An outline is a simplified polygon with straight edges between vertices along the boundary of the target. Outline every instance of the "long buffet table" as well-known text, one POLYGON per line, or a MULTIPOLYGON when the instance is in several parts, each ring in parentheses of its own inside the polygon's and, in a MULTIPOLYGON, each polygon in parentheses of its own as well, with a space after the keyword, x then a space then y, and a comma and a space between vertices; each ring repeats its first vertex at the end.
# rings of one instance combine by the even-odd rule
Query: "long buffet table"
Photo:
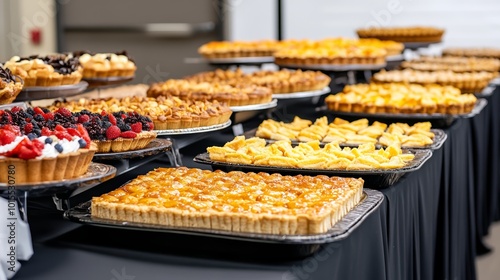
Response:
MULTIPOLYGON (((463 279, 475 279, 475 266, 476 244, 481 245, 481 238, 487 233, 489 225, 499 217, 500 186, 499 163, 500 92, 498 87, 494 94, 488 98, 489 104, 480 114, 471 119, 459 119, 450 127, 445 130, 449 138, 440 149, 434 151, 432 158, 419 170, 406 175, 394 185, 381 191, 384 195, 384 201, 346 238, 323 247, 316 253, 304 259, 291 260, 284 254, 275 253, 284 248, 259 246, 242 242, 222 240, 211 238, 130 231, 76 225, 68 221, 63 221, 60 214, 52 213, 59 226, 68 228, 68 232, 47 242, 34 243, 35 254, 30 261, 24 262, 15 279, 221 279, 463 279)), ((184 157, 189 158, 204 150, 207 145, 222 144, 233 137, 227 131, 215 134, 204 140, 202 145, 194 145, 182 150, 184 157)), ((163 161, 154 161, 105 183, 99 191, 115 188, 127 180, 158 166, 167 164, 163 161)), ((44 216, 36 211, 30 211, 30 222, 44 216)), ((42 227, 33 228, 33 235, 36 240, 37 230, 42 227)), ((185 160, 185 165, 201 167, 185 160)))

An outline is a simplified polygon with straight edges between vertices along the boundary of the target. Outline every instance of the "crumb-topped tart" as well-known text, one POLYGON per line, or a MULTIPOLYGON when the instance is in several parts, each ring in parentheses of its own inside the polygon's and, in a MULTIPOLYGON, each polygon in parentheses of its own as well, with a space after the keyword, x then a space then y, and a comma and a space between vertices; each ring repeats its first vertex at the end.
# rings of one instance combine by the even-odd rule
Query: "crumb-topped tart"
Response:
MULTIPOLYGON (((46 127, 42 128, 39 133, 33 132, 31 122, 21 127, 16 125, 8 124, 0 124, 0 182, 5 183, 15 177, 15 183, 32 183, 50 181, 55 181, 73 178, 80 176, 86 173, 95 152, 97 148, 89 141, 87 132, 83 126, 79 125, 74 128, 65 128, 58 124, 52 131, 46 127), (13 169, 15 174, 8 172, 13 169)), ((2 121, 11 113, 4 111, 0 111, 2 114, 2 121)), ((14 112, 19 109, 13 107, 14 112)))
POLYGON ((0 105, 12 103, 16 99, 17 95, 22 91, 23 85, 20 81, 17 81, 8 68, 6 69, 0 65, 0 105))
POLYGON ((460 89, 464 93, 480 93, 486 87, 487 87, 491 80, 498 76, 498 72, 488 72, 484 71, 478 72, 472 72, 456 73, 450 70, 442 71, 434 71, 430 72, 424 71, 420 71, 409 69, 400 70, 382 71, 375 73, 372 79, 373 82, 386 83, 409 83, 426 85, 429 84, 436 84, 446 86, 452 86, 460 89))
POLYGON ((236 87, 243 87, 246 85, 255 85, 270 88, 273 94, 298 92, 316 90, 322 89, 329 85, 331 78, 319 71, 303 71, 299 69, 295 71, 284 69, 277 71, 267 71, 263 70, 250 73, 245 73, 239 68, 235 70, 224 70, 218 69, 214 71, 204 72, 184 78, 187 80, 197 82, 204 82, 221 84, 225 84, 236 87))
POLYGON ((4 63, 5 67, 10 69, 13 74, 21 77, 24 81, 24 87, 43 86, 54 86, 75 84, 79 83, 82 77, 80 65, 77 58, 63 54, 55 54, 51 55, 45 56, 32 55, 34 56, 24 57, 14 56, 8 61, 4 63))
POLYGON ((65 102, 56 101, 51 108, 54 110, 61 107, 66 108, 73 112, 78 112, 83 110, 87 110, 94 113, 99 113, 103 111, 110 112, 135 112, 148 117, 154 124, 154 128, 157 130, 181 129, 210 126, 225 123, 228 121, 232 113, 229 107, 222 104, 216 101, 198 101, 182 100, 176 97, 170 97, 160 96, 156 98, 140 97, 127 97, 119 99, 115 98, 87 100, 88 99, 81 99, 77 101, 65 102))
POLYGON ((254 85, 232 86, 225 84, 198 82, 181 79, 171 79, 163 82, 156 83, 151 85, 147 92, 147 97, 170 96, 174 96, 184 100, 205 101, 218 101, 226 104, 229 106, 241 106, 268 103, 272 101, 272 92, 269 88, 254 85))
POLYGON ((83 51, 71 53, 73 56, 77 57, 83 68, 83 78, 95 78, 118 77, 129 77, 133 76, 137 68, 133 60, 128 55, 126 51, 111 53, 94 53, 83 51))
POLYGON ((406 27, 377 27, 363 28, 356 30, 359 38, 374 38, 382 40, 390 40, 400 42, 440 42, 445 31, 444 29, 434 27, 418 26, 410 26, 406 27))
POLYGON ((385 146, 389 146, 394 145, 402 147, 423 147, 433 143, 434 134, 431 130, 431 123, 427 122, 419 122, 411 126, 405 123, 393 123, 389 125, 376 121, 369 125, 368 119, 360 119, 350 122, 336 117, 333 122, 329 123, 326 116, 317 119, 313 122, 296 116, 292 123, 286 123, 269 119, 261 123, 257 129, 256 136, 261 138, 275 140, 286 140, 306 142, 318 140, 323 143, 334 143, 352 145, 367 143, 381 144, 385 146))
POLYGON ((444 114, 462 114, 471 112, 476 103, 477 99, 473 94, 462 94, 458 88, 448 86, 408 84, 388 83, 386 84, 361 84, 345 86, 342 92, 326 97, 325 102, 330 110, 348 112, 381 113, 395 113, 412 114, 416 113, 431 114, 437 113, 444 114))
POLYGON ((375 149, 374 143, 365 143, 356 148, 345 147, 341 149, 337 143, 329 143, 321 148, 319 140, 312 141, 301 143, 294 147, 289 140, 282 140, 269 144, 266 143, 265 139, 255 137, 247 139, 243 136, 237 136, 231 141, 227 143, 222 147, 214 146, 206 148, 212 161, 242 164, 285 167, 297 168, 314 169, 359 170, 388 169, 396 169, 406 166, 409 161, 413 160, 414 155, 410 153, 403 153, 400 147, 391 145, 385 149, 375 149))
POLYGON ((253 233, 299 235, 325 233, 338 221, 361 201, 364 180, 360 179, 322 176, 283 176, 278 174, 211 171, 181 167, 182 168, 158 168, 133 180, 120 188, 92 199, 91 208, 91 217, 105 219, 183 228, 206 229, 253 233))

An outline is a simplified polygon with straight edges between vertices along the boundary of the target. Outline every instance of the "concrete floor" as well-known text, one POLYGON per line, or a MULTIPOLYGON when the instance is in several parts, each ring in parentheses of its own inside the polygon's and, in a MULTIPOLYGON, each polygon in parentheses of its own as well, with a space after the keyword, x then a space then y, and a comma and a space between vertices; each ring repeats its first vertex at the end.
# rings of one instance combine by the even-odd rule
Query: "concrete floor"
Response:
POLYGON ((477 280, 495 280, 500 279, 500 222, 496 222, 491 226, 490 230, 490 234, 484 238, 484 243, 492 249, 491 253, 481 256, 477 257, 477 280))

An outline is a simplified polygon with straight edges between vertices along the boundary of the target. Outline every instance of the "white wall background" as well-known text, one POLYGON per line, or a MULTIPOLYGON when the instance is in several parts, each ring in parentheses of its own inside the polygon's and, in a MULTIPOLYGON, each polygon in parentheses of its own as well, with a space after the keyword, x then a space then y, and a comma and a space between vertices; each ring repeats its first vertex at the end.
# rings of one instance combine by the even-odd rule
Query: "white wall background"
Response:
MULTIPOLYGON (((500 47, 500 0, 344 0, 340 1, 326 0, 283 0, 284 38, 305 38, 316 39, 339 36, 356 37, 355 29, 369 25, 394 26, 427 25, 441 27, 446 29, 443 46, 479 46, 500 47)), ((269 38, 269 36, 276 36, 276 15, 270 12, 276 5, 276 0, 227 0, 231 12, 230 32, 226 34, 226 38, 231 40, 238 39, 252 40, 269 38)))
POLYGON ((500 1, 496 0, 387 0, 380 1, 366 0, 351 0, 345 1, 317 0, 313 1, 301 0, 284 0, 285 31, 284 29, 284 38, 321 38, 331 36, 341 36, 356 37, 355 29, 370 25, 393 26, 426 25, 446 28, 443 46, 481 46, 500 47, 500 1))
MULTIPOLYGON (((8 60, 11 56, 16 55, 24 56, 36 54, 43 54, 54 53, 56 50, 56 21, 55 0, 0 0, 0 61, 8 60), (34 28, 41 29, 41 43, 37 45, 31 43, 30 31, 34 28)), ((59 0, 63 3, 71 0, 59 0)))

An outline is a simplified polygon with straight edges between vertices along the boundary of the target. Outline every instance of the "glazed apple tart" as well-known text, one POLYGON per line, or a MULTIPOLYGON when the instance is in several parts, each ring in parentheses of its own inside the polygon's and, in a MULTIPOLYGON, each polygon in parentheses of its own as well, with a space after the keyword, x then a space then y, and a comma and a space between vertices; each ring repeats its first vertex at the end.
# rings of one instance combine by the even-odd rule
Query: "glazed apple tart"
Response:
POLYGON ((364 181, 360 179, 320 176, 283 176, 279 174, 228 172, 182 168, 158 168, 145 175, 141 175, 120 188, 92 199, 91 214, 93 218, 97 218, 182 228, 218 230, 240 232, 269 234, 300 235, 325 233, 361 201, 364 181))

